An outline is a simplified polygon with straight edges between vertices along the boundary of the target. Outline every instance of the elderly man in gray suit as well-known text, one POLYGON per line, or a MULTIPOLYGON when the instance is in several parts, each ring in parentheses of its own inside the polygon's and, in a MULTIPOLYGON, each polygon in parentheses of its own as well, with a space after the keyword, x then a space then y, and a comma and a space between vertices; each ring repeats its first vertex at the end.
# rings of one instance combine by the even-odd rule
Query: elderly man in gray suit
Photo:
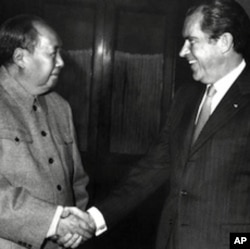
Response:
POLYGON ((64 64, 60 54, 61 42, 55 31, 41 19, 35 16, 21 15, 8 20, 0 27, 0 249, 7 249, 39 248, 50 249, 61 248, 61 246, 74 248, 91 235, 82 229, 87 227, 91 231, 89 225, 81 223, 81 218, 87 219, 87 215, 82 212, 86 207, 88 200, 86 189, 88 177, 84 171, 76 143, 71 111, 68 103, 52 90, 57 81, 60 71, 64 64), (76 215, 70 215, 69 210, 73 210, 76 215))

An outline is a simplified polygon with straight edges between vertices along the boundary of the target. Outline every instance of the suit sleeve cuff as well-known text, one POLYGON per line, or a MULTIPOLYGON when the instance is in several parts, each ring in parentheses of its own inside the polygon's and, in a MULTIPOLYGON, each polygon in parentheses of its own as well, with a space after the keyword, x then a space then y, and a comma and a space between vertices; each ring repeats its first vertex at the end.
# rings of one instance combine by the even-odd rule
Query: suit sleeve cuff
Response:
POLYGON ((51 237, 57 234, 56 233, 56 232, 59 220, 63 211, 63 207, 62 206, 58 206, 56 210, 55 214, 52 221, 47 234, 46 237, 47 238, 51 237))
POLYGON ((101 212, 95 207, 92 207, 86 211, 91 215, 91 216, 93 219, 96 226, 96 230, 95 235, 98 236, 105 232, 106 230, 107 232, 107 226, 104 218, 101 212))

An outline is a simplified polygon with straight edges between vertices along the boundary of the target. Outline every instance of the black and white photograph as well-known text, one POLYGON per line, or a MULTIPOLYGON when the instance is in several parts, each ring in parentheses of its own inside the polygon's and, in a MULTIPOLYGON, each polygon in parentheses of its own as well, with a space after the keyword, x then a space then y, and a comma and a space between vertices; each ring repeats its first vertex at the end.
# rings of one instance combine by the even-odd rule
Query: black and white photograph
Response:
POLYGON ((250 249, 250 0, 0 0, 0 249, 209 249, 250 249))

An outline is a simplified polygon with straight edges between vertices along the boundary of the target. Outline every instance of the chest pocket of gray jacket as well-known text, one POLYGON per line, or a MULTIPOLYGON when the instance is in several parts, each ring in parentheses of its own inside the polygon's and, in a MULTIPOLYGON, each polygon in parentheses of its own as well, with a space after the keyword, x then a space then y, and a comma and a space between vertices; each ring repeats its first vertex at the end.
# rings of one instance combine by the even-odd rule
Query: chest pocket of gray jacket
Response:
POLYGON ((33 141, 31 135, 27 132, 23 130, 9 129, 3 128, 5 129, 0 129, 0 139, 7 139, 12 141, 17 145, 19 145, 21 143, 32 143, 33 141))
POLYGON ((73 166, 73 138, 67 134, 61 134, 58 133, 54 134, 54 136, 55 139, 60 152, 61 157, 62 157, 65 162, 65 165, 67 165, 67 168, 70 169, 71 169, 71 166, 73 166))
POLYGON ((58 133, 54 134, 55 137, 57 142, 61 145, 66 145, 64 146, 71 145, 73 142, 73 138, 67 134, 61 134, 61 135, 58 133))
POLYGON ((62 154, 64 155, 67 160, 72 157, 73 138, 67 134, 66 133, 62 134, 58 133, 55 133, 54 135, 56 142, 60 149, 61 151, 62 149, 62 154))

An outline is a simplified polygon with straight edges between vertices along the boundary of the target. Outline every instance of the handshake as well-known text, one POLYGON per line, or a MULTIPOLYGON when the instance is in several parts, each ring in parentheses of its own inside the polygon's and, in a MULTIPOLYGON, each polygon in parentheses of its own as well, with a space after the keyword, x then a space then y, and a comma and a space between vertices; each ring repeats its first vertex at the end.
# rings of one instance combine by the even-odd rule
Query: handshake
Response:
POLYGON ((81 211, 81 210, 76 207, 64 207, 63 211, 59 220, 56 232, 56 235, 51 238, 52 240, 64 248, 76 248, 82 243, 89 239, 94 235, 96 228, 94 221, 90 215, 86 212, 81 211))

